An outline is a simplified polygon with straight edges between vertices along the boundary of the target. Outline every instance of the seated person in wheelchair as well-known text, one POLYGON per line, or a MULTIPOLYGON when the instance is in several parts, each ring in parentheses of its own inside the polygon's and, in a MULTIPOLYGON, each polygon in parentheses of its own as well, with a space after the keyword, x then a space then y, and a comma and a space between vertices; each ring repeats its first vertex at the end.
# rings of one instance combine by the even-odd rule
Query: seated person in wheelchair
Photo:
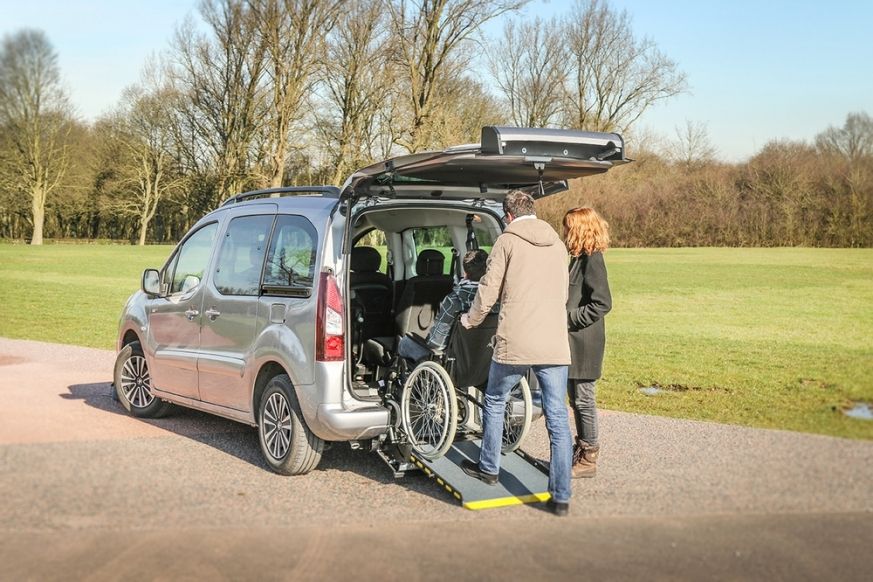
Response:
POLYGON ((477 293, 479 281, 485 272, 488 255, 485 251, 477 249, 468 251, 463 258, 462 265, 464 276, 454 287, 452 291, 442 301, 437 315, 426 339, 421 338, 412 334, 408 334, 400 339, 397 352, 401 357, 417 362, 428 358, 434 353, 441 353, 448 343, 450 330, 454 321, 458 315, 468 311, 477 293))

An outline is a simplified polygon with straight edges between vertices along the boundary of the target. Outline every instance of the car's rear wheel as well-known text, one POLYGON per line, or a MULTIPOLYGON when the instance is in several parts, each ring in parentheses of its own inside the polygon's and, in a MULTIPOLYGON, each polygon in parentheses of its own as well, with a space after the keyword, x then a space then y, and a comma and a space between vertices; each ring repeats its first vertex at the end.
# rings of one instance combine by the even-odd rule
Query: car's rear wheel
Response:
POLYGON ((320 460, 324 447, 324 441, 312 433, 305 423, 291 381, 287 375, 283 374, 270 379, 260 399, 258 409, 258 432, 261 449, 265 459, 272 470, 282 475, 299 475, 307 473, 314 469, 320 460))
POLYGON ((156 418, 166 415, 171 409, 172 405, 153 395, 148 364, 143 353, 140 342, 135 341, 124 347, 118 354, 114 369, 114 381, 116 393, 121 404, 134 416, 141 418, 156 418))

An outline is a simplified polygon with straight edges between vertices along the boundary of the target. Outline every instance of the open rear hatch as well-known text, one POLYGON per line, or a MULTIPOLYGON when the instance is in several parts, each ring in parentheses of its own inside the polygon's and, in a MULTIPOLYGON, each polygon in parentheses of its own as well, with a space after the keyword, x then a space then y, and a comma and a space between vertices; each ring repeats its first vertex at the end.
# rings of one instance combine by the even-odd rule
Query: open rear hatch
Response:
POLYGON ((624 155, 624 142, 620 135, 612 133, 599 133, 557 129, 521 128, 488 126, 482 128, 481 143, 454 147, 438 152, 428 152, 395 157, 361 169, 351 176, 343 189, 343 194, 349 196, 375 196, 393 198, 459 198, 502 199, 508 190, 517 188, 530 191, 536 198, 567 190, 567 180, 606 172, 612 167, 629 161, 624 155))

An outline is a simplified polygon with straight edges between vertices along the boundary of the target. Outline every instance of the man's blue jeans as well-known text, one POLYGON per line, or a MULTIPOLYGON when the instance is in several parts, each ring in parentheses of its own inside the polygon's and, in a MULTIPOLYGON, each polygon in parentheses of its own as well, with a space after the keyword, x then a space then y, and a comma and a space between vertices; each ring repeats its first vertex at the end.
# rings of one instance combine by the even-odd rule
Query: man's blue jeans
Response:
POLYGON ((550 441, 551 451, 549 492, 555 502, 569 502, 571 491, 572 443, 566 403, 568 366, 508 365, 492 361, 483 406, 483 425, 484 432, 479 464, 480 471, 491 474, 499 474, 505 404, 511 390, 528 370, 533 369, 542 390, 543 410, 550 441))

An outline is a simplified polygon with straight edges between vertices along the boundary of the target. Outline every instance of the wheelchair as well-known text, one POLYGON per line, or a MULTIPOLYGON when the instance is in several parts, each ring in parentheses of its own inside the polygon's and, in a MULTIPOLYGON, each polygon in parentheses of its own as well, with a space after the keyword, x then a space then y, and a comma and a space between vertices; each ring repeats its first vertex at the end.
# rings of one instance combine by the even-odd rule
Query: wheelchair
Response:
MULTIPOLYGON (((464 328, 456 317, 449 334, 449 340, 445 351, 410 367, 408 361, 398 355, 394 363, 394 381, 385 395, 388 404, 399 413, 398 429, 400 440, 406 443, 416 455, 428 460, 435 460, 445 455, 457 437, 473 438, 482 432, 482 412, 493 347, 492 341, 497 327, 497 313, 488 315, 480 326, 469 330, 464 328)), ((533 407, 530 386, 523 376, 519 383, 511 390, 505 406, 502 449, 505 454, 516 450, 522 443, 530 429, 533 416, 533 407)))

